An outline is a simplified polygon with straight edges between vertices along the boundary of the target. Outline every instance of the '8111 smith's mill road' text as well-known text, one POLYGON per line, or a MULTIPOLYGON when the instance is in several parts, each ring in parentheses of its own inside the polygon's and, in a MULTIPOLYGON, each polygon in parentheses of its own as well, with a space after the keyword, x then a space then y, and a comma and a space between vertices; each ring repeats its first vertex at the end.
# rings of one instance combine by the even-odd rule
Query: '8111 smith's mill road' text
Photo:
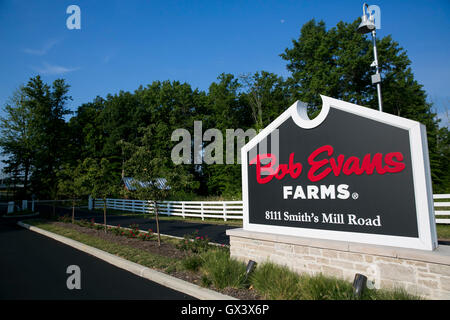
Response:
POLYGON ((296 222, 331 224, 365 226, 380 227, 382 226, 381 217, 382 216, 378 215, 374 218, 367 218, 359 217, 355 214, 348 214, 326 213, 317 214, 313 213, 304 212, 304 213, 299 212, 296 214, 291 214, 287 211, 282 212, 280 211, 265 211, 265 219, 275 221, 287 221, 296 222))

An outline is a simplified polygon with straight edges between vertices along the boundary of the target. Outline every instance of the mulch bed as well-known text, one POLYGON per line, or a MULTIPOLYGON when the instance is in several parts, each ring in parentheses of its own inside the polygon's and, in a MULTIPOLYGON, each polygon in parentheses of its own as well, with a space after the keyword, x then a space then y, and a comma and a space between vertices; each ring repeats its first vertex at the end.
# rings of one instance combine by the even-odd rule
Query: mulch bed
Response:
POLYGON ((162 241, 160 247, 158 247, 157 241, 144 241, 139 239, 133 238, 128 238, 124 236, 118 236, 110 232, 105 233, 103 229, 98 230, 90 228, 80 226, 75 224, 60 222, 53 222, 53 224, 66 228, 74 229, 76 231, 81 233, 99 238, 110 242, 128 246, 146 251, 151 253, 174 258, 181 259, 185 258, 186 254, 178 249, 174 245, 162 241))
MULTIPOLYGON (((178 249, 174 244, 161 241, 161 246, 158 247, 157 241, 144 241, 140 239, 132 238, 128 238, 124 236, 119 236, 109 232, 105 233, 103 229, 98 230, 69 223, 59 222, 53 222, 54 225, 66 228, 73 229, 78 232, 105 240, 114 243, 127 246, 149 252, 158 255, 178 259, 182 259, 186 258, 186 252, 178 249)), ((253 290, 245 289, 226 288, 222 290, 211 288, 211 289, 242 300, 257 300, 262 298, 253 290)), ((197 285, 201 285, 201 274, 189 271, 176 271, 169 274, 172 276, 193 283, 197 285)), ((157 270, 163 272, 165 270, 157 270)))

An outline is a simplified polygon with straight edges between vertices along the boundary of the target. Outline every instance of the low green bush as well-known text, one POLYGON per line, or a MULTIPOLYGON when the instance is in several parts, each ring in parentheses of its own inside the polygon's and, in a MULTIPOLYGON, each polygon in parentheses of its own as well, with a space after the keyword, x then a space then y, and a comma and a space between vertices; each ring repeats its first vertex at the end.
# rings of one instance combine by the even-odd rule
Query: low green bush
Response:
POLYGON ((300 276, 299 286, 300 298, 303 300, 349 300, 353 299, 353 288, 351 283, 337 278, 329 277, 328 277, 321 274, 313 276, 305 275, 300 276))
POLYGON ((212 282, 211 281, 206 275, 202 275, 201 280, 201 284, 203 287, 207 287, 211 286, 212 282))
POLYGON ((210 240, 207 235, 205 236, 200 236, 198 232, 198 230, 196 230, 196 231, 190 234, 185 234, 184 239, 180 240, 179 244, 177 246, 178 249, 184 251, 195 254, 204 252, 208 250, 210 246, 209 244, 210 240))
MULTIPOLYGON (((265 299, 288 300, 351 300, 356 298, 353 295, 353 288, 351 282, 320 274, 312 276, 306 274, 300 275, 283 266, 280 266, 270 262, 259 264, 250 277, 250 283, 265 299)), ((410 294, 403 289, 395 289, 391 290, 379 289, 366 289, 360 299, 365 300, 416 300, 421 298, 410 294)))
POLYGON ((68 215, 62 215, 64 216, 59 216, 57 219, 58 221, 66 223, 71 223, 72 221, 71 217, 68 215))
POLYGON ((141 240, 146 241, 156 240, 156 238, 153 232, 152 232, 150 228, 149 231, 147 233, 143 232, 140 232, 137 237, 137 238, 141 240))
POLYGON ((215 248, 207 251, 200 255, 200 256, 203 261, 201 269, 204 276, 208 278, 217 289, 222 289, 227 287, 242 288, 246 286, 245 277, 246 265, 243 263, 231 258, 228 250, 221 248, 215 248))
POLYGON ((250 277, 250 283, 265 299, 282 300, 296 300, 301 298, 301 294, 299 290, 299 282, 300 280, 298 275, 290 270, 286 267, 280 266, 269 262, 258 265, 252 273, 250 277))
POLYGON ((193 256, 188 256, 188 257, 182 260, 182 267, 187 270, 195 272, 197 272, 203 264, 203 259, 198 255, 191 255, 193 256))

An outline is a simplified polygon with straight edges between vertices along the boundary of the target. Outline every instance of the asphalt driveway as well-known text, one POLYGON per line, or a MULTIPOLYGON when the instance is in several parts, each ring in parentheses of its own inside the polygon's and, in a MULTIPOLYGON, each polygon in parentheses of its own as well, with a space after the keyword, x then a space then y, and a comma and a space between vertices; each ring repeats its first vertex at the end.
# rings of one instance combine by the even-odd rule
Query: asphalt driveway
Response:
POLYGON ((138 300, 147 299, 193 299, 195 298, 165 287, 107 263, 90 255, 31 231, 27 230, 16 225, 16 219, 8 219, 0 218, 0 300, 29 299, 33 300, 40 299, 58 300, 63 299, 126 299, 138 300), (81 273, 81 289, 68 290, 66 282, 69 276, 66 272, 69 265, 79 266, 81 273))

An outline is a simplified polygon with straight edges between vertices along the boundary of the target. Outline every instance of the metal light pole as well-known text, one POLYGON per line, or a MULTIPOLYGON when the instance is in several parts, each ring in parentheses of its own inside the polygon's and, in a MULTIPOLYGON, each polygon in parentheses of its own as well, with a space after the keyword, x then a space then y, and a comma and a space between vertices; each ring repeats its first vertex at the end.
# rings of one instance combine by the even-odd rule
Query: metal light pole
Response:
POLYGON ((358 27, 356 32, 363 34, 372 33, 373 44, 374 56, 374 60, 371 65, 371 66, 376 68, 376 71, 374 75, 372 75, 372 84, 376 84, 377 88, 378 99, 379 111, 382 111, 382 106, 381 83, 381 76, 379 72, 379 68, 377 52, 376 43, 376 28, 373 16, 371 12, 369 18, 367 17, 366 10, 369 6, 365 2, 363 5, 363 12, 362 21, 358 27))

